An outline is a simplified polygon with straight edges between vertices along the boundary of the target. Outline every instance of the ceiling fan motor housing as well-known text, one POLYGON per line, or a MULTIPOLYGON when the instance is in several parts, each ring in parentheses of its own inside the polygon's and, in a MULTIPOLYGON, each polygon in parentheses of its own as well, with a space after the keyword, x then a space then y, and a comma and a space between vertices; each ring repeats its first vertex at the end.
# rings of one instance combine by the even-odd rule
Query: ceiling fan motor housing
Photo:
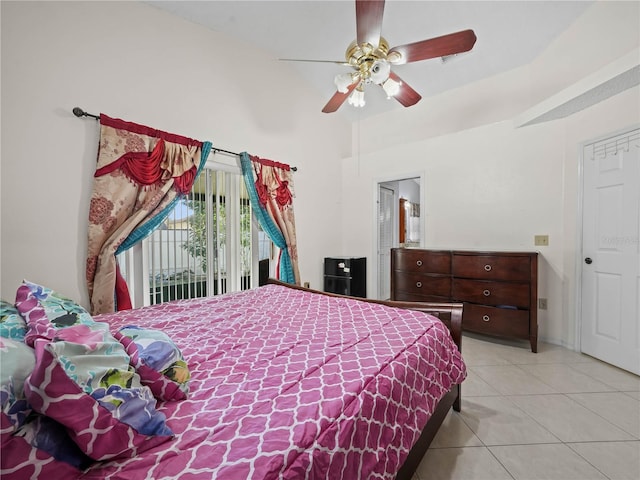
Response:
POLYGON ((346 61, 358 71, 360 77, 364 82, 368 83, 372 82, 378 84, 382 83, 389 77, 390 69, 390 65, 387 59, 387 54, 389 49, 388 42, 381 36, 377 47, 367 43, 359 44, 355 41, 350 44, 345 54, 346 61))

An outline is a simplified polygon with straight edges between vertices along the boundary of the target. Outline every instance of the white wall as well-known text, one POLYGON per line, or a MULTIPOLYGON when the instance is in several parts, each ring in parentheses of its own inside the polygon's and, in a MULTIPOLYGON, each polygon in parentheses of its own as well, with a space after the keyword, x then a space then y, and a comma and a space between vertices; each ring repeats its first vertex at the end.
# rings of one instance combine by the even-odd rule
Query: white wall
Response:
POLYGON ((322 251, 337 252, 341 243, 335 230, 317 227, 330 224, 340 200, 339 170, 341 158, 350 155, 350 126, 338 117, 320 113, 320 107, 326 100, 314 91, 306 90, 290 67, 259 51, 144 4, 129 2, 1 2, 2 77, 1 108, 2 126, 1 175, 1 298, 12 301, 23 277, 44 284, 87 305, 84 271, 88 206, 98 143, 98 125, 93 119, 78 119, 70 113, 74 106, 202 140, 214 141, 214 146, 237 152, 244 151, 297 166, 295 208, 302 280, 321 288, 322 251))
POLYGON ((514 119, 535 104, 628 53, 640 44, 638 24, 640 2, 602 2, 594 5, 538 58, 527 66, 433 97, 423 98, 419 104, 404 111, 363 120, 353 128, 354 156, 343 163, 343 201, 362 214, 344 219, 344 250, 351 251, 357 243, 371 262, 375 263, 374 240, 375 224, 373 194, 376 182, 387 177, 397 178, 405 172, 424 172, 426 185, 422 205, 426 215, 425 236, 427 248, 503 250, 536 250, 540 251, 539 296, 548 298, 548 310, 539 312, 539 335, 544 340, 575 347, 576 260, 579 254, 578 226, 580 182, 579 171, 579 143, 640 122, 640 88, 635 87, 587 109, 561 120, 520 128, 515 128, 514 119), (547 234, 551 238, 549 247, 535 247, 533 241, 536 234, 547 234), (359 232, 372 232, 365 242, 359 232))
MULTIPOLYGON (((1 191, 1 298, 11 300, 22 277, 41 282, 86 304, 84 273, 88 204, 98 137, 96 122, 74 118, 70 110, 76 106, 204 140, 233 151, 242 150, 298 166, 295 204, 300 250, 302 280, 321 287, 322 256, 359 253, 373 259, 374 214, 373 189, 377 179, 425 174, 425 246, 438 248, 533 249, 534 234, 549 234, 550 247, 541 247, 540 295, 549 298, 549 310, 540 312, 540 337, 573 347, 574 332, 579 185, 579 143, 640 122, 640 92, 637 87, 565 119, 517 129, 512 120, 537 103, 638 47, 639 2, 598 2, 538 58, 526 66, 422 101, 414 107, 360 121, 351 130, 339 117, 321 114, 317 108, 327 100, 304 88, 291 69, 259 51, 145 5, 129 2, 2 2, 1 191)), ((373 270, 368 268, 371 293, 373 270)))

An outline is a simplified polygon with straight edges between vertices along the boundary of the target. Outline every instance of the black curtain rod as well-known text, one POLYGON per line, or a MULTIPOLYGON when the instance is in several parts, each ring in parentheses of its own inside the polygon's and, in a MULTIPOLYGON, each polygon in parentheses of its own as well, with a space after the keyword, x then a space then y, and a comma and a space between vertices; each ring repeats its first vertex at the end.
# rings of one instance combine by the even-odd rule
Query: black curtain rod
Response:
MULTIPOLYGON (((94 118, 95 120, 99 120, 100 116, 89 113, 78 107, 74 107, 72 111, 75 116, 79 118, 85 116, 94 118)), ((235 152, 230 151, 214 147, 211 148, 212 152, 217 153, 219 152, 237 156, 240 156, 240 154, 235 152)), ((290 167, 292 171, 296 172, 298 167, 290 167)))
MULTIPOLYGON (((230 151, 214 147, 212 147, 211 150, 214 154, 219 152, 229 154, 229 155, 240 156, 240 154, 235 152, 230 151)), ((294 166, 290 166, 291 171, 296 172, 298 168, 294 166)))

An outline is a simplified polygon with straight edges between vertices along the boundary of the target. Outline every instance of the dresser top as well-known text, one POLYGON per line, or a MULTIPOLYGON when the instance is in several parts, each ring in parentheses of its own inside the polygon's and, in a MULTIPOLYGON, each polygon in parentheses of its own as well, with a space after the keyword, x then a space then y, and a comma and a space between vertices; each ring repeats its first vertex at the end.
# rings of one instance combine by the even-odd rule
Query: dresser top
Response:
POLYGON ((423 251, 436 252, 449 253, 463 255, 498 255, 511 256, 525 255, 529 256, 534 255, 538 255, 539 251, 499 250, 492 250, 456 249, 438 249, 410 247, 405 247, 403 248, 394 248, 394 250, 423 251))

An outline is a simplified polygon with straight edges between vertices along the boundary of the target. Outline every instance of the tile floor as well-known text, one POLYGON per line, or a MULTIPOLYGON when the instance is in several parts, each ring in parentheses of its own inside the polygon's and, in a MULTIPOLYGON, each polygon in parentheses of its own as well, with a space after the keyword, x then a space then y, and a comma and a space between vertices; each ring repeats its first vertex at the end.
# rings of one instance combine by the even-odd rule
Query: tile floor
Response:
POLYGON ((539 344, 538 354, 531 353, 528 343, 513 343, 464 334, 462 347, 463 355, 468 368, 468 376, 462 387, 462 411, 449 414, 416 472, 413 480, 589 480, 593 479, 640 480, 640 378, 588 356, 555 345, 539 344))

